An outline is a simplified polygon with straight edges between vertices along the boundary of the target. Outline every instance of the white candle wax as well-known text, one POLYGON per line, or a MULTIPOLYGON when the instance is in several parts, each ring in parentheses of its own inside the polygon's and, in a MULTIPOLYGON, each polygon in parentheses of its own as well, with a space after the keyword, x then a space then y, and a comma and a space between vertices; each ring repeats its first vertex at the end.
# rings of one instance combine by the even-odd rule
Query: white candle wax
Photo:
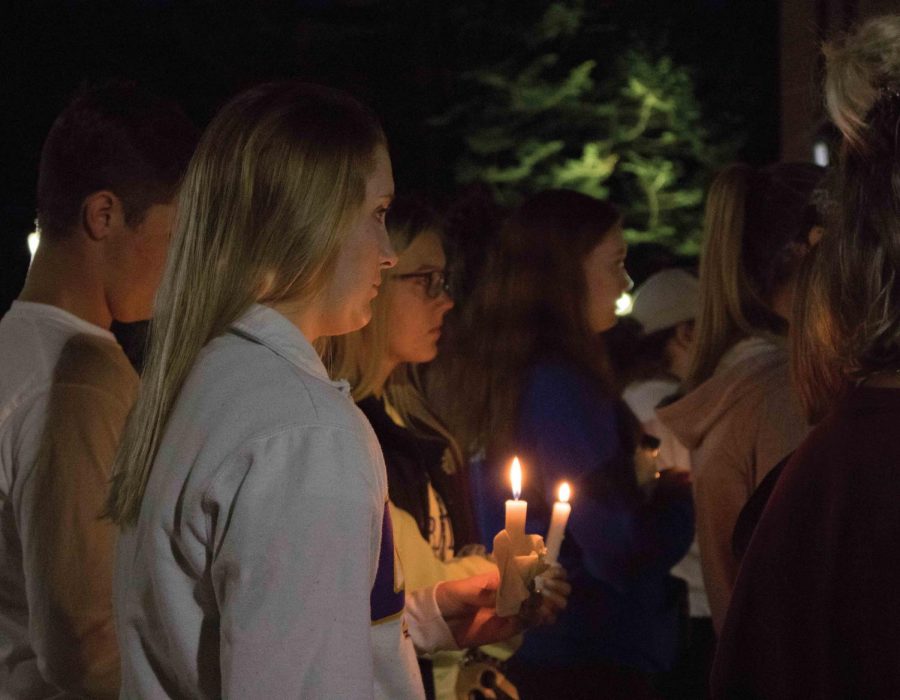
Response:
POLYGON ((527 502, 523 500, 506 500, 505 523, 505 527, 514 545, 516 546, 525 538, 525 525, 527 510, 527 502))
POLYGON ((525 538, 525 524, 527 512, 527 502, 519 499, 521 493, 522 475, 521 467, 518 458, 514 458, 511 465, 510 477, 514 499, 506 501, 505 522, 505 528, 516 550, 520 547, 525 538))
POLYGON ((566 525, 571 512, 571 505, 568 501, 571 492, 567 483, 562 483, 559 492, 559 500, 554 503, 552 512, 550 525, 546 540, 546 546, 547 550, 546 559, 549 563, 556 563, 564 536, 566 525))

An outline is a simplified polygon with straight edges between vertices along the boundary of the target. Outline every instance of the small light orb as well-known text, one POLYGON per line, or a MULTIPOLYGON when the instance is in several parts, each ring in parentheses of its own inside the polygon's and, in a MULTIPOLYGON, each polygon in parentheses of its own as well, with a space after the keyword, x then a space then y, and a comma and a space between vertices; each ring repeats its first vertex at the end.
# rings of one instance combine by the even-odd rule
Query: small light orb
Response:
POLYGON ((633 296, 625 291, 616 301, 616 310, 615 312, 617 316, 625 316, 631 313, 633 308, 633 296))
POLYGON ((827 144, 823 141, 817 141, 813 147, 813 159, 815 164, 822 167, 827 167, 829 164, 829 152, 827 144))
POLYGON ((34 231, 27 236, 27 243, 30 253, 32 261, 38 249, 40 242, 40 234, 38 231, 34 231))

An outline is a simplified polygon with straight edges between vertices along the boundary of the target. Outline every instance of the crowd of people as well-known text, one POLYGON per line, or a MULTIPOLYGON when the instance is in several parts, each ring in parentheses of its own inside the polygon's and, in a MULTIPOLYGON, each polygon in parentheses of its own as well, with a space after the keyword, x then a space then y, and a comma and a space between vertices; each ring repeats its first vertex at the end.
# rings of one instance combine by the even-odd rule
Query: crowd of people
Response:
POLYGON ((177 106, 124 82, 83 90, 55 121, 42 149, 37 195, 40 244, 22 292, 0 323, 0 697, 522 698, 893 697, 900 695, 894 588, 900 583, 897 452, 891 437, 900 406, 900 15, 873 18, 824 47, 826 109, 843 137, 832 172, 808 163, 729 164, 709 186, 699 269, 660 269, 634 291, 633 332, 610 351, 619 297, 631 289, 622 214, 613 203, 565 189, 536 192, 505 216, 459 298, 453 295, 451 218, 410 192, 396 196, 388 144, 376 115, 345 92, 293 80, 255 86, 233 98, 200 134, 177 106), (501 574, 490 547, 503 525, 511 457, 525 464, 526 533, 546 534, 561 480, 572 485, 573 505, 557 562, 535 579, 519 616, 497 613, 501 574), (151 319, 146 345, 109 328, 151 319))

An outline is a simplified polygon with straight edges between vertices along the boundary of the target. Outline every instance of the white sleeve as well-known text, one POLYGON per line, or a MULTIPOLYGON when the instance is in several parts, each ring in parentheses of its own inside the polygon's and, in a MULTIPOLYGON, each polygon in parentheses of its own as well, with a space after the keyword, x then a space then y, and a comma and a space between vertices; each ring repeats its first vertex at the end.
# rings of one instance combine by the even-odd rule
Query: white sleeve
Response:
POLYGON ((438 651, 459 650, 452 634, 439 609, 435 596, 436 589, 439 584, 406 593, 405 607, 410 636, 417 653, 421 655, 433 654, 438 651))
POLYGON ((351 431, 328 427, 293 428, 254 443, 244 458, 250 461, 246 470, 223 470, 230 474, 241 474, 240 481, 221 490, 235 493, 229 509, 214 516, 224 531, 212 568, 214 586, 221 616, 219 627, 221 690, 224 697, 305 697, 366 698, 374 695, 373 658, 370 635, 370 593, 380 539, 383 503, 372 476, 372 457, 361 438, 351 431))

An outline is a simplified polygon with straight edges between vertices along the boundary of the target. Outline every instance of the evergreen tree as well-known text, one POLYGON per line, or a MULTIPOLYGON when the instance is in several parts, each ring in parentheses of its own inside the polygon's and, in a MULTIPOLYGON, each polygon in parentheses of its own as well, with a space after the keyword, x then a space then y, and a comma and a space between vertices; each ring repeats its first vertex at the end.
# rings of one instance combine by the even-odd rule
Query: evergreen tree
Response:
POLYGON ((739 140, 715 141, 705 125, 689 71, 664 55, 655 55, 640 46, 624 49, 592 40, 602 35, 601 18, 586 11, 584 1, 564 0, 552 3, 536 23, 519 28, 522 50, 511 57, 466 72, 459 78, 457 106, 431 121, 435 126, 450 126, 463 134, 463 148, 455 167, 457 183, 488 182, 501 204, 514 205, 525 195, 542 189, 564 187, 616 201, 626 213, 626 236, 632 242, 657 242, 685 255, 697 252, 701 232, 704 189, 712 171, 734 157, 739 140))

